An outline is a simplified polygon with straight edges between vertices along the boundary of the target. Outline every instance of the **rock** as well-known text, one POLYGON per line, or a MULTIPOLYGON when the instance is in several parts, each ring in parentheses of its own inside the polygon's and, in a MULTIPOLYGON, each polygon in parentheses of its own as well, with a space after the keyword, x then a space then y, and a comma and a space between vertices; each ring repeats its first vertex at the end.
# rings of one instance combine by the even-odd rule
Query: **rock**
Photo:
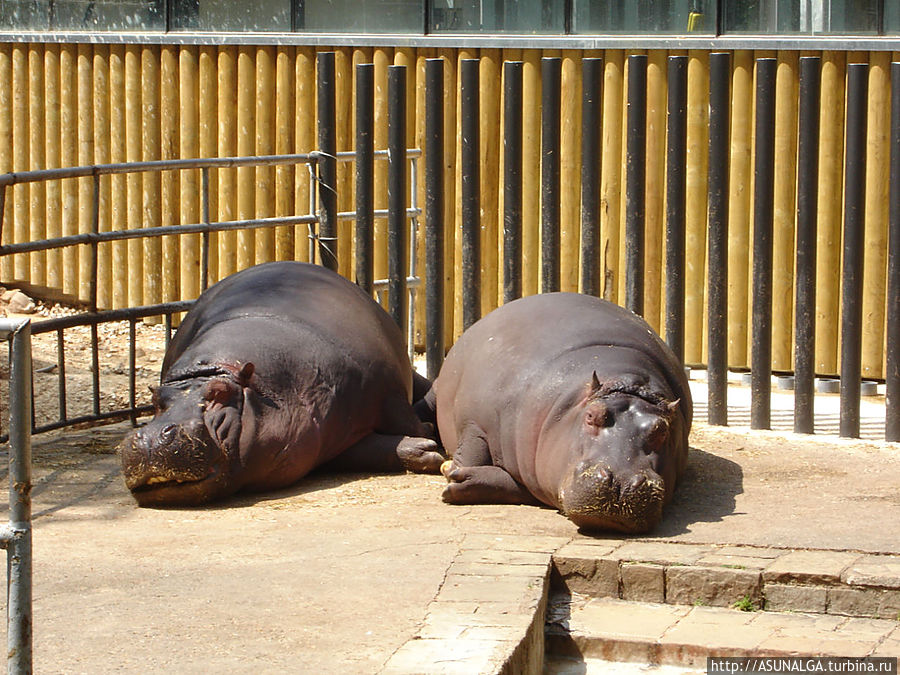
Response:
POLYGON ((33 314, 36 310, 36 306, 34 301, 28 296, 20 291, 7 291, 4 296, 11 294, 7 301, 8 303, 7 312, 14 314, 33 314))

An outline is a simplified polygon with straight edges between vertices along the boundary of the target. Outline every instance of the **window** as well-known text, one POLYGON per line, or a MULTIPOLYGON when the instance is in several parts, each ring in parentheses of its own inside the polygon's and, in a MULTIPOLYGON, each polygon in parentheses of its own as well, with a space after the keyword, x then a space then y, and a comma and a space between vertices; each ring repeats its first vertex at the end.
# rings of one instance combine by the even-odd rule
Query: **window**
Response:
POLYGON ((422 0, 300 0, 297 5, 296 14, 296 29, 300 31, 327 32, 386 33, 422 33, 425 26, 425 8, 422 0))
POLYGON ((173 30, 226 31, 230 32, 245 31, 283 31, 287 32, 291 30, 291 0, 256 0, 252 2, 228 0, 170 0, 170 24, 173 30))
POLYGON ((440 33, 474 33, 563 34, 565 30, 565 2, 550 0, 432 0, 430 15, 430 31, 440 33))
MULTIPOLYGON (((723 0, 723 32, 802 34, 875 34, 879 32, 880 0, 723 0)), ((896 6, 895 0, 885 0, 885 7, 896 6)))
POLYGON ((630 34, 667 33, 683 34, 688 33, 714 33, 716 25, 715 17, 716 7, 715 0, 659 0, 648 2, 637 0, 573 0, 573 33, 626 33, 630 34))
POLYGON ((27 0, 1 0, 0 5, 0 27, 9 29, 95 31, 164 31, 166 27, 164 14, 165 0, 51 0, 47 1, 27 0))

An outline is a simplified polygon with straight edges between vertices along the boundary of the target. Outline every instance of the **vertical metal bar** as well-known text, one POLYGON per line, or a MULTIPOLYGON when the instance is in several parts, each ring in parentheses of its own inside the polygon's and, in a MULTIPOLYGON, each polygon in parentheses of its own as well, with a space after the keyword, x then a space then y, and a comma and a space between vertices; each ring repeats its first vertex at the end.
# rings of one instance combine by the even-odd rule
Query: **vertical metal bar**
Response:
POLYGON ((172 338, 172 316, 170 313, 165 315, 164 324, 165 322, 165 347, 167 350, 172 338))
POLYGON ((504 62, 504 123, 503 142, 504 146, 503 239, 504 253, 503 302, 507 303, 522 296, 522 156, 523 112, 522 108, 523 88, 523 62, 504 62))
POLYGON ((542 187, 541 210, 542 221, 541 229, 542 293, 560 291, 560 156, 561 136, 560 132, 561 76, 562 60, 558 57, 543 57, 542 62, 542 86, 541 133, 542 154, 541 161, 541 179, 542 187))
POLYGON ((99 415, 100 411, 100 387, 99 348, 98 327, 95 322, 91 327, 90 333, 91 337, 92 387, 92 409, 94 415, 99 415))
POLYGON ((426 196, 425 215, 426 350, 426 374, 432 380, 438 376, 444 355, 444 169, 444 95, 443 91, 444 71, 444 59, 436 58, 426 60, 425 165, 426 196))
POLYGON ((317 56, 317 109, 318 149, 320 154, 318 158, 319 192, 319 255, 321 264, 334 271, 338 270, 337 251, 336 131, 335 96, 336 89, 335 72, 335 52, 319 52, 317 56))
POLYGON ((356 281, 368 294, 372 295, 374 284, 373 239, 374 227, 374 64, 358 64, 356 69, 357 77, 356 106, 356 222, 356 281))
POLYGON ((581 289, 584 294, 599 296, 602 292, 599 275, 600 174, 601 168, 603 58, 583 58, 582 63, 582 136, 581 199, 582 203, 581 222, 581 289))
POLYGON ((868 65, 863 63, 848 64, 845 176, 845 192, 842 281, 841 343, 840 436, 858 438, 860 429, 862 303, 865 223, 866 126, 868 65))
POLYGON ((731 67, 729 53, 711 53, 709 66, 710 74, 708 191, 708 423, 714 425, 727 425, 727 346, 728 342, 727 305, 728 272, 727 259, 729 192, 729 132, 731 67))
MULTIPOLYGON (((97 311, 98 283, 98 243, 96 240, 91 243, 90 257, 89 294, 89 309, 92 313, 97 311)), ((99 231, 100 175, 95 173, 92 180, 93 190, 91 232, 96 235, 99 231)))
POLYGON ((406 271, 404 261, 406 245, 406 94, 406 66, 388 66, 388 311, 402 329, 406 320, 405 312, 406 294, 406 271))
POLYGON ((771 425, 772 312, 774 199, 774 140, 775 118, 775 80, 777 60, 773 58, 757 59, 756 115, 755 126, 756 146, 755 150, 753 250, 752 273, 753 277, 752 308, 751 390, 751 429, 769 429, 771 425))
POLYGON ((63 422, 67 420, 66 382, 65 354, 64 341, 64 329, 57 329, 57 355, 58 385, 58 399, 59 421, 63 422))
POLYGON ((11 536, 7 546, 8 601, 7 605, 8 667, 10 673, 32 673, 32 549, 31 499, 32 479, 30 406, 32 401, 32 355, 30 322, 24 321, 12 332, 10 346, 9 421, 9 499, 11 536))
POLYGON ((886 393, 886 441, 900 441, 900 61, 891 64, 891 78, 892 90, 890 143, 891 147, 890 171, 889 252, 888 270, 887 315, 886 393))
POLYGON ((668 60, 667 142, 666 215, 666 341, 681 362, 684 358, 685 256, 686 198, 686 140, 687 76, 688 56, 670 56, 668 60))
POLYGON ((460 64, 461 90, 461 186, 462 228, 462 284, 463 306, 463 329, 469 328, 480 316, 480 160, 479 109, 480 105, 479 90, 479 59, 462 59, 460 64))
POLYGON ((643 315, 644 297, 645 184, 646 168, 647 67, 649 58, 644 54, 634 54, 628 58, 626 156, 626 224, 626 277, 625 306, 639 315, 643 315))
MULTIPOLYGON (((419 210, 417 198, 418 171, 416 157, 409 157, 409 198, 407 250, 408 262, 408 279, 417 279, 417 256, 416 254, 419 210)), ((406 283, 407 308, 406 317, 408 354, 411 362, 415 360, 415 342, 416 332, 415 319, 417 286, 406 283)))
POLYGON ((820 90, 820 57, 800 57, 799 102, 796 275, 795 314, 794 432, 812 434, 814 429, 815 324, 817 237, 818 153, 820 90))
MULTIPOLYGON (((210 235, 209 230, 204 230, 201 236, 201 271, 200 288, 201 292, 208 288, 209 274, 209 257, 210 235)), ((208 226, 210 222, 209 178, 209 168, 204 166, 201 170, 201 215, 202 223, 208 226)))
POLYGON ((316 206, 318 202, 318 185, 319 157, 317 156, 309 161, 307 165, 309 172, 309 200, 308 213, 311 215, 315 214, 317 218, 316 222, 309 223, 308 228, 308 260, 313 263, 316 261, 317 241, 318 236, 317 229, 319 222, 319 217, 316 206))
POLYGON ((129 320, 129 406, 131 410, 130 415, 130 421, 133 427, 137 425, 136 402, 136 319, 133 318, 129 320))

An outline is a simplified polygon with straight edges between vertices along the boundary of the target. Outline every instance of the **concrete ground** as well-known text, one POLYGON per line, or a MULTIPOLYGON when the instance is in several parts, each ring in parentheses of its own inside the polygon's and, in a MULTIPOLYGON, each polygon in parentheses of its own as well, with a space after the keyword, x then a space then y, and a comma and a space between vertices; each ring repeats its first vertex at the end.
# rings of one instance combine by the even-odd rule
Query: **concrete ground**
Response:
MULTIPOLYGON (((138 510, 124 486, 113 447, 126 431, 123 426, 46 435, 34 439, 34 670, 45 673, 140 672, 375 673, 384 669, 426 625, 430 605, 449 590, 452 566, 481 541, 487 547, 504 537, 539 537, 550 548, 591 540, 551 509, 520 506, 454 507, 441 503, 442 477, 414 475, 375 476, 316 474, 279 493, 245 496, 205 509, 138 510)), ((900 554, 896 525, 900 520, 900 444, 706 427, 701 382, 698 386, 698 408, 688 470, 660 527, 647 540, 712 544, 734 544, 900 554)), ((732 404, 740 408, 742 394, 736 386, 732 404)), ((421 672, 436 672, 434 664, 422 663, 421 672)))

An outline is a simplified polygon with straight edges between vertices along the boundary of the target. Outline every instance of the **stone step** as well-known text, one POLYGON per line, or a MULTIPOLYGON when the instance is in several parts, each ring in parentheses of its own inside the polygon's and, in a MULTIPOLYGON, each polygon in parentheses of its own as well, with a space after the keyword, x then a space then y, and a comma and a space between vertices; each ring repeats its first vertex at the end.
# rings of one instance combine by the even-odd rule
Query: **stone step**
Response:
POLYGON ((900 651, 900 623, 892 620, 811 614, 737 610, 718 607, 676 605, 628 601, 615 598, 595 598, 556 592, 550 599, 545 636, 545 650, 551 661, 562 662, 567 658, 583 662, 594 659, 650 665, 668 665, 692 668, 705 668, 707 656, 758 656, 775 657, 798 656, 896 656, 900 651))
POLYGON ((548 655, 545 661, 543 675, 708 675, 705 667, 701 669, 670 665, 642 664, 609 661, 604 659, 586 659, 548 655))
POLYGON ((846 551, 800 550, 765 547, 599 539, 594 541, 579 540, 569 543, 554 553, 554 586, 590 596, 677 605, 738 606, 776 611, 790 611, 895 620, 900 616, 900 556, 846 551))

